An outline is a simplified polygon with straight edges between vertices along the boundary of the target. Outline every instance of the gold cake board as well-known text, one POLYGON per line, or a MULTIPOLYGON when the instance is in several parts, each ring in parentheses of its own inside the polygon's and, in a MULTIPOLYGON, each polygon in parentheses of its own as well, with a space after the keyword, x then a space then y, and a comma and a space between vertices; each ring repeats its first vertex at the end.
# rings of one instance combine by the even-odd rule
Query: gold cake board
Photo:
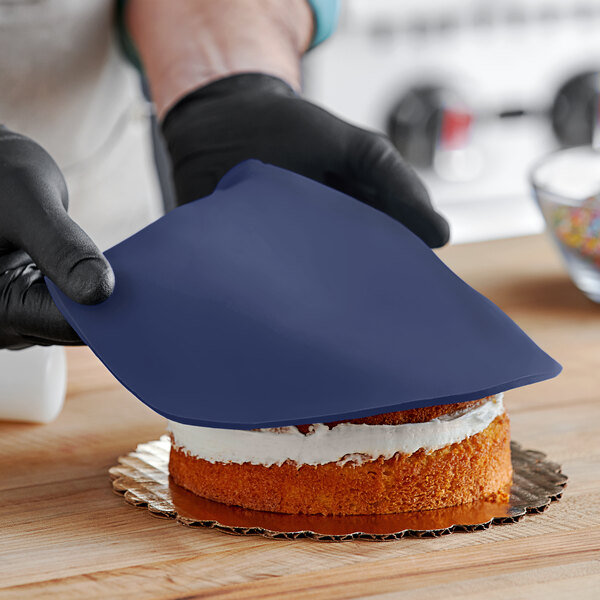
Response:
POLYGON ((472 531, 485 529, 493 525, 518 522, 525 514, 542 512, 554 501, 560 498, 567 481, 558 464, 548 461, 543 453, 532 450, 524 450, 517 442, 511 442, 512 462, 514 473, 510 497, 507 503, 478 502, 434 510, 386 515, 340 516, 290 515, 257 511, 226 505, 199 497, 172 482, 168 472, 170 440, 167 435, 160 439, 140 444, 135 451, 119 458, 119 464, 109 470, 114 491, 123 496, 127 502, 135 506, 147 508, 152 515, 162 518, 172 518, 187 526, 213 528, 230 534, 263 536, 278 539, 310 538, 322 541, 348 541, 353 540, 388 541, 408 537, 435 537, 458 531, 472 531))

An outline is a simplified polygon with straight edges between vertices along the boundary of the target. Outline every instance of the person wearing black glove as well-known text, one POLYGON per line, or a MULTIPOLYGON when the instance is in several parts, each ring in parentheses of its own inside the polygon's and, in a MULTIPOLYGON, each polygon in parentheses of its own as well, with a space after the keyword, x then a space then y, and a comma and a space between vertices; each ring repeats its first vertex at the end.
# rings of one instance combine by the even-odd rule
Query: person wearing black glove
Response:
POLYGON ((66 185, 61 171, 47 152, 34 141, 0 125, 0 348, 19 349, 36 344, 44 345, 57 344, 69 345, 81 344, 80 339, 64 319, 53 302, 43 279, 44 274, 52 279, 61 290, 75 301, 90 304, 101 302, 111 294, 114 284, 114 276, 110 266, 100 251, 79 226, 67 216, 68 197, 66 185))
POLYGON ((162 128, 171 159, 177 204, 183 204, 210 194, 225 173, 242 160, 253 158, 291 170, 338 189, 384 212, 405 225, 432 247, 442 246, 448 241, 449 229, 445 220, 432 206, 423 184, 385 136, 350 125, 298 95, 300 58, 310 43, 313 22, 307 1, 298 0, 283 3, 278 0, 223 0, 217 3, 206 0, 184 0, 176 3, 130 0, 128 11, 129 27, 145 68, 159 114, 164 119, 162 128))
MULTIPOLYGON (((242 160, 254 158, 283 167, 342 190, 402 222, 432 247, 444 245, 448 238, 448 224, 431 206, 426 189, 385 137, 348 124, 300 97, 300 59, 315 37, 315 0, 198 0, 128 0, 125 10, 126 21, 143 63, 171 158, 178 205, 210 194, 223 174, 242 160)), ((111 268, 91 239, 67 216, 67 190, 62 174, 53 159, 34 141, 4 128, 0 130, 0 348, 18 349, 34 344, 75 344, 82 343, 56 309, 43 282, 43 275, 49 276, 70 298, 83 303, 97 303, 109 297, 114 284, 111 268)))

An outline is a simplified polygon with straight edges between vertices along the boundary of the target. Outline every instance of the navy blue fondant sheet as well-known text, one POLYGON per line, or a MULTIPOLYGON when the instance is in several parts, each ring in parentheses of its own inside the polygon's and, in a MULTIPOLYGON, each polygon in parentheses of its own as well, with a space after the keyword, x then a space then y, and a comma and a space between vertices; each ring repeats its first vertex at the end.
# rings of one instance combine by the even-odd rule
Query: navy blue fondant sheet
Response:
POLYGON ((561 366, 541 350, 506 314, 451 272, 421 240, 398 222, 344 194, 289 171, 255 161, 244 161, 225 175, 213 195, 178 208, 106 252, 117 279, 113 296, 94 307, 73 302, 48 281, 52 297, 68 321, 121 383, 152 409, 172 420, 193 425, 245 429, 340 420, 406 409, 471 400, 553 377, 561 371, 561 366))

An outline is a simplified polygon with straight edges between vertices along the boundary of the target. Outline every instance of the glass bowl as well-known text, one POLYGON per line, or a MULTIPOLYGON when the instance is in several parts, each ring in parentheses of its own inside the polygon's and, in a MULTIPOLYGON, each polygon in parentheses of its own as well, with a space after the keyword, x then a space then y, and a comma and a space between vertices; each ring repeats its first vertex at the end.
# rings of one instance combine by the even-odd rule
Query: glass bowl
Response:
POLYGON ((547 229, 560 251, 573 282, 586 296, 596 303, 600 303, 600 151, 589 146, 565 149, 555 152, 545 157, 534 166, 530 173, 530 180, 536 200, 546 221, 547 229))

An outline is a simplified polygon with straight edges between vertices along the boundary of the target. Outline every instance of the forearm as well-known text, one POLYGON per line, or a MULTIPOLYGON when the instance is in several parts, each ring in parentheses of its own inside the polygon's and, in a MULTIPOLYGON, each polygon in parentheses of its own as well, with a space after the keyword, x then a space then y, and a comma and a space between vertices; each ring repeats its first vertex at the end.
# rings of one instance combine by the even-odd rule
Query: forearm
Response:
POLYGON ((181 98, 191 91, 212 81, 234 74, 248 72, 260 72, 280 77, 298 90, 300 86, 300 58, 310 43, 313 28, 312 11, 305 0, 154 0, 130 0, 127 9, 127 22, 130 33, 139 52, 150 83, 154 101, 160 118, 181 98))

